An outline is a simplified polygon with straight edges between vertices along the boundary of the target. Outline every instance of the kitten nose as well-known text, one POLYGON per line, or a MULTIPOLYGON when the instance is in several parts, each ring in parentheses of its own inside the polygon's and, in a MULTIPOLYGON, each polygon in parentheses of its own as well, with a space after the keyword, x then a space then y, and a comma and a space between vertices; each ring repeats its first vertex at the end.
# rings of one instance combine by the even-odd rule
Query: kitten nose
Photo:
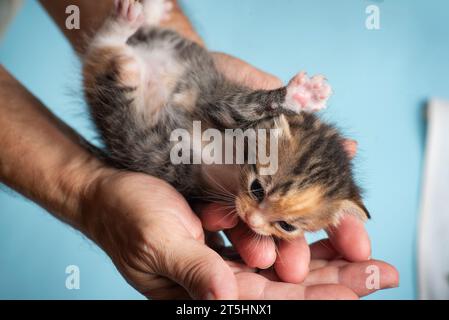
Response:
POLYGON ((263 226, 264 224, 264 220, 262 215, 260 211, 254 211, 250 213, 249 212, 247 222, 250 227, 254 228, 258 228, 263 226))

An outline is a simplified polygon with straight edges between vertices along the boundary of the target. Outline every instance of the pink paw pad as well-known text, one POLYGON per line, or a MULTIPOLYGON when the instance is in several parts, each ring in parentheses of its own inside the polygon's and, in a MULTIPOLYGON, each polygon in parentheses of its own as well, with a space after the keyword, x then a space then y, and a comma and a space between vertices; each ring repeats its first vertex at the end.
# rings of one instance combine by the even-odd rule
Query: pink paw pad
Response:
POLYGON ((319 75, 309 78, 305 72, 301 72, 291 80, 287 87, 286 108, 298 113, 302 111, 309 112, 313 112, 321 110, 326 107, 326 103, 332 92, 331 88, 323 76, 319 75))
POLYGON ((135 0, 115 0, 115 4, 116 12, 117 16, 123 20, 133 25, 136 24, 140 24, 143 20, 143 9, 142 5, 139 1, 135 0))

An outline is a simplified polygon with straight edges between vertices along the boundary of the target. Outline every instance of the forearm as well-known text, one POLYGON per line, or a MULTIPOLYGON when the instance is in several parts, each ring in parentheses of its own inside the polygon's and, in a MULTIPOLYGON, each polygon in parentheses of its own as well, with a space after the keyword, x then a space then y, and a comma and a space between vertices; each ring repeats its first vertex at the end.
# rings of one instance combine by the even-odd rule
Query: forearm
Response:
POLYGON ((170 20, 163 23, 163 26, 170 28, 176 31, 185 37, 191 40, 196 42, 204 47, 204 43, 200 35, 196 31, 188 18, 184 13, 182 9, 177 0, 172 0, 174 6, 170 20))
MULTIPOLYGON (((74 48, 79 54, 83 54, 86 48, 87 41, 88 37, 93 35, 100 27, 113 8, 113 0, 103 0, 99 1, 85 0, 40 0, 41 3, 70 42, 74 48), (70 5, 76 5, 80 10, 80 30, 74 29, 70 30, 66 28, 65 23, 67 17, 66 8, 70 5)), ((183 13, 181 8, 176 0, 172 0, 174 4, 174 8, 170 20, 164 23, 164 26, 171 28, 182 34, 184 36, 198 43, 203 44, 202 40, 196 32, 186 16, 183 13)))
POLYGON ((82 220, 80 206, 84 191, 102 167, 102 163, 80 145, 78 136, 68 127, 59 120, 0 65, 0 181, 41 205, 62 220, 77 228, 82 230, 82 220))

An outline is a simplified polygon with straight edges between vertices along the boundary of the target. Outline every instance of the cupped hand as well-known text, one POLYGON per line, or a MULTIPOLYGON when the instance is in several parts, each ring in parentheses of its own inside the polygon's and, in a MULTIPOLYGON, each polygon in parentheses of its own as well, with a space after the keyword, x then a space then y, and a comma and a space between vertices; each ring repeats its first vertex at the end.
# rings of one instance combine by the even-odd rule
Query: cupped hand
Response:
POLYGON ((123 276, 133 287, 146 296, 156 299, 175 299, 184 298, 207 299, 234 299, 238 297, 237 284, 232 270, 218 254, 206 245, 203 229, 200 220, 191 210, 184 198, 171 186, 162 180, 143 174, 103 169, 86 190, 81 210, 83 214, 83 231, 105 250, 123 276))
POLYGON ((236 217, 228 214, 228 210, 217 205, 213 204, 205 207, 200 207, 199 210, 203 225, 209 231, 217 231, 224 230, 229 239, 245 263, 251 267, 265 269, 273 266, 281 280, 292 283, 301 283, 309 273, 309 264, 314 252, 323 254, 331 250, 332 258, 335 256, 353 262, 369 261, 371 249, 369 238, 363 223, 358 219, 352 216, 343 217, 337 227, 326 230, 329 238, 320 241, 309 246, 306 240, 303 236, 291 241, 275 241, 269 237, 256 236, 247 226, 236 217))
POLYGON ((266 269, 257 273, 253 270, 249 270, 245 264, 239 263, 230 264, 236 273, 240 299, 271 300, 304 300, 343 299, 347 300, 352 299, 357 299, 372 293, 380 289, 394 288, 398 285, 398 275, 394 267, 382 261, 371 260, 355 263, 335 258, 330 260, 318 259, 312 259, 309 265, 310 271, 302 283, 298 284, 289 283, 281 281, 276 271, 272 268, 266 269), (370 280, 372 276, 379 276, 378 282, 370 280), (379 273, 374 275, 373 270, 379 273))
MULTIPOLYGON (((132 286, 147 297, 155 299, 179 299, 184 298, 213 299, 352 299, 373 291, 362 288, 366 277, 364 270, 366 264, 373 264, 378 266, 381 276, 380 288, 395 286, 397 281, 392 267, 382 262, 374 261, 352 264, 338 260, 328 262, 336 257, 336 252, 330 244, 312 246, 312 254, 315 260, 310 265, 311 271, 302 285, 282 282, 271 268, 260 273, 255 269, 238 262, 226 261, 205 243, 205 235, 199 219, 191 210, 184 198, 168 184, 161 180, 144 174, 118 171, 111 169, 101 169, 84 192, 81 209, 83 216, 82 231, 104 249, 123 276, 132 286)), ((212 242, 212 237, 206 237, 212 242)))
MULTIPOLYGON (((382 261, 372 260, 357 262, 350 262, 341 258, 339 253, 332 244, 328 242, 318 241, 310 246, 312 260, 308 264, 309 271, 302 283, 296 284, 282 281, 274 267, 262 270, 248 267, 239 257, 239 255, 233 248, 216 246, 223 255, 233 260, 228 262, 236 275, 240 299, 266 299, 270 300, 277 299, 307 300, 326 299, 357 299, 372 293, 378 290, 396 287, 399 281, 398 274, 394 267, 382 261)), ((212 243, 222 243, 215 234, 212 243)))

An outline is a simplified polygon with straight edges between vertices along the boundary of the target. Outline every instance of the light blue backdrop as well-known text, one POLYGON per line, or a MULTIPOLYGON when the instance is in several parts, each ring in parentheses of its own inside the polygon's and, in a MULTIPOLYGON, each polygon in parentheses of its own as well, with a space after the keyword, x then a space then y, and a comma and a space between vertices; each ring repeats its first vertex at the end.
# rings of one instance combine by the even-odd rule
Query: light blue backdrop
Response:
MULTIPOLYGON (((416 297, 415 247, 419 200, 420 178, 424 146, 424 131, 423 104, 429 96, 449 97, 447 77, 449 73, 449 2, 444 0, 389 0, 372 2, 359 0, 289 0, 277 1, 243 0, 220 1, 193 0, 184 2, 187 11, 210 48, 236 55, 286 80, 299 70, 326 74, 336 91, 325 117, 336 122, 350 135, 360 142, 360 150, 357 165, 360 180, 367 190, 366 201, 374 219, 367 224, 372 239, 374 257, 388 261, 399 269, 402 281, 399 288, 375 294, 373 298, 394 298, 411 299, 416 297), (381 12, 381 30, 370 31, 365 28, 365 8, 370 4, 379 5, 381 12)), ((81 235, 56 220, 34 204, 5 189, 0 194, 0 298, 61 298, 65 299, 94 298, 142 298, 121 277, 104 254, 81 235), (79 265, 81 272, 81 289, 70 291, 65 288, 65 267, 72 264, 79 265)), ((79 65, 68 44, 35 1, 27 0, 23 9, 14 21, 0 47, 0 60, 8 69, 61 118, 89 138, 94 135, 79 101, 79 65)))

